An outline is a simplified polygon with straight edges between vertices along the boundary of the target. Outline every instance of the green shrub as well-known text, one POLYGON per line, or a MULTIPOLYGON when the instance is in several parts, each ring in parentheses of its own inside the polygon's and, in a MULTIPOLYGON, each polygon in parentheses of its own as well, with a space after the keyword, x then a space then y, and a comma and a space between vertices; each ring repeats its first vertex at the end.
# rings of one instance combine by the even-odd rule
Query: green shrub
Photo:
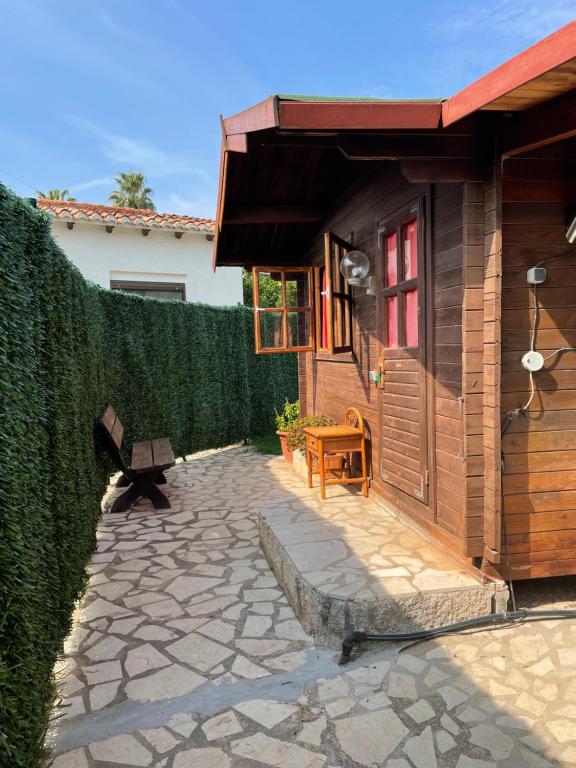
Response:
POLYGON ((73 605, 86 583, 85 567, 95 547, 95 534, 101 499, 111 467, 94 438, 94 427, 107 402, 112 403, 125 424, 128 441, 170 435, 176 456, 228 444, 272 430, 276 406, 297 396, 296 356, 290 354, 258 357, 254 353, 251 311, 243 307, 220 308, 152 299, 105 290, 86 282, 51 239, 48 217, 0 186, 0 540, 0 766, 27 768, 39 765, 52 692, 51 671, 58 651, 68 630, 73 605))
POLYGON ((277 430, 285 432, 287 431, 290 425, 299 419, 300 415, 300 404, 298 400, 293 402, 286 399, 281 414, 277 410, 275 420, 277 430))
POLYGON ((306 448, 306 436, 304 429, 308 427, 312 427, 327 426, 335 424, 334 420, 322 415, 317 416, 312 416, 304 417, 291 424, 288 428, 287 433, 287 447, 289 451, 300 450, 304 451, 306 448))

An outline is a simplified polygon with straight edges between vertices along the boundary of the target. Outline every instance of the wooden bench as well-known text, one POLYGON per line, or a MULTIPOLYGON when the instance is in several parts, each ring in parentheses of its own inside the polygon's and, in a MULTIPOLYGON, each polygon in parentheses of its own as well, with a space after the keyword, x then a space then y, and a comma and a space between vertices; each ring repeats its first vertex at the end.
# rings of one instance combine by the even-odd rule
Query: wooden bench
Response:
POLYGON ((170 509, 169 500, 156 485, 167 483, 164 471, 176 464, 169 438, 163 438, 133 443, 129 467, 124 458, 130 453, 124 438, 124 428, 112 406, 108 405, 100 421, 107 448, 115 464, 122 474, 116 484, 117 487, 127 487, 127 491, 116 499, 111 509, 112 513, 123 512, 133 505, 139 497, 149 498, 156 509, 170 509))

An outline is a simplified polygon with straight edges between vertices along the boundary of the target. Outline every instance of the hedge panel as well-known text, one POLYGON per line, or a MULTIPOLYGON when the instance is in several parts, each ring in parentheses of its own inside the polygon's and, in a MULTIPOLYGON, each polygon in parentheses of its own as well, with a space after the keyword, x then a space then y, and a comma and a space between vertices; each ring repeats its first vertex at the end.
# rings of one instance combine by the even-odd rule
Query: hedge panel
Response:
POLYGON ((52 693, 51 671, 61 643, 68 630, 73 606, 86 584, 85 567, 95 547, 95 532, 110 466, 95 437, 95 423, 108 401, 112 403, 124 422, 129 440, 169 435, 177 456, 232 443, 273 428, 274 409, 297 396, 297 367, 295 355, 255 356, 251 312, 242 306, 223 308, 146 298, 105 290, 86 282, 51 239, 48 218, 0 185, 0 532, 0 764, 18 768, 39 766, 52 693))

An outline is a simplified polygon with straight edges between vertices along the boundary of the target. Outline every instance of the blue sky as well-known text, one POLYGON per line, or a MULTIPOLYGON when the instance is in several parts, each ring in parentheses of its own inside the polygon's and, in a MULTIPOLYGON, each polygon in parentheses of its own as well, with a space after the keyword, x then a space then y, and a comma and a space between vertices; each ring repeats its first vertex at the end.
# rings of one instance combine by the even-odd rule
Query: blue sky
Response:
POLYGON ((48 3, 40 0, 0 0, 0 87, 2 107, 0 121, 0 180, 22 196, 32 196, 35 190, 67 186, 80 201, 104 203, 114 186, 113 175, 122 170, 137 170, 146 174, 158 210, 196 215, 214 215, 220 139, 219 114, 231 115, 275 92, 398 98, 449 96, 479 76, 574 17, 574 0, 406 0, 402 4, 385 0, 292 0, 288 4, 254 1, 128 0, 48 3))

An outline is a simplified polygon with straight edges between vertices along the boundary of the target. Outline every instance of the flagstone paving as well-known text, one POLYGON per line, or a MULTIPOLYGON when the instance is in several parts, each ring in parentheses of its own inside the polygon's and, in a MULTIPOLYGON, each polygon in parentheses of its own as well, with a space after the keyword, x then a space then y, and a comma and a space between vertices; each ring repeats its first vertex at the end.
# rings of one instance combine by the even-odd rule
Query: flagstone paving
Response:
POLYGON ((281 459, 260 456, 247 449, 232 449, 180 463, 168 473, 171 510, 156 511, 144 501, 124 515, 103 514, 90 585, 56 672, 63 701, 50 739, 55 751, 54 768, 124 768, 131 765, 158 768, 350 768, 354 766, 387 766, 391 768, 494 768, 576 766, 576 621, 548 621, 447 638, 402 650, 397 646, 363 650, 348 667, 337 667, 334 651, 316 647, 298 623, 259 546, 256 511, 262 503, 309 499, 313 509, 316 491, 305 491, 281 459))

